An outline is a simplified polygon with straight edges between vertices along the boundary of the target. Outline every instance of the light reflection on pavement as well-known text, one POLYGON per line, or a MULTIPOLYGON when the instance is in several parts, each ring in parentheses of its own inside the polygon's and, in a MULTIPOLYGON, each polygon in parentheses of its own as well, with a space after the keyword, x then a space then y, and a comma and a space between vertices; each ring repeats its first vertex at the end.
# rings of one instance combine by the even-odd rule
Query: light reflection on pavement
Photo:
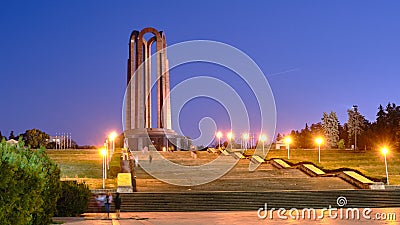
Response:
MULTIPOLYGON (((359 220, 355 219, 331 219, 327 213, 324 213, 324 218, 315 220, 299 219, 289 219, 285 220, 279 219, 276 211, 274 212, 272 221, 269 216, 269 214, 267 219, 259 219, 256 211, 226 211, 188 212, 137 212, 121 213, 122 220, 115 220, 115 214, 111 214, 112 219, 108 220, 105 220, 105 214, 90 213, 84 214, 84 217, 78 218, 55 218, 55 221, 64 221, 66 225, 125 225, 148 224, 170 225, 174 224, 181 225, 194 224, 192 225, 203 224, 289 224, 293 225, 300 224, 322 224, 339 225, 362 224, 390 224, 388 225, 400 224, 400 208, 374 208, 370 215, 372 219, 370 220, 361 217, 359 220), (381 215, 395 214, 397 220, 377 220, 373 219, 378 212, 381 215)), ((321 215, 321 210, 317 210, 317 215, 321 215)))

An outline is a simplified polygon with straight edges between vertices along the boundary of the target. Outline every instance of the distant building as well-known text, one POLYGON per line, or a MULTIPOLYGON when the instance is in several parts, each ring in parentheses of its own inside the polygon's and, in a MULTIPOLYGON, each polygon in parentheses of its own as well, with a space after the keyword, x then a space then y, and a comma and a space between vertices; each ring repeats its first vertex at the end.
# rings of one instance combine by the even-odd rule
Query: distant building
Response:
POLYGON ((276 149, 280 149, 285 150, 287 149, 287 144, 282 140, 278 141, 276 143, 276 149))
POLYGON ((11 145, 17 145, 18 143, 19 142, 13 139, 11 139, 5 142, 11 145))

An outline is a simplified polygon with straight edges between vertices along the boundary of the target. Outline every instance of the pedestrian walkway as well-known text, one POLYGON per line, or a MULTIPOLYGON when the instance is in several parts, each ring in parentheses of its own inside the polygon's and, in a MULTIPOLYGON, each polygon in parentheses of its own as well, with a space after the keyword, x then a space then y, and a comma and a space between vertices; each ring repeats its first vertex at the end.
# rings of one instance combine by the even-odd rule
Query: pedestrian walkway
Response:
MULTIPOLYGON (((374 217, 379 214, 384 215, 395 214, 396 216, 400 216, 400 208, 373 208, 370 221, 362 217, 359 219, 344 219, 337 218, 335 219, 329 218, 327 211, 323 219, 310 220, 312 219, 279 219, 277 211, 274 212, 273 219, 268 218, 266 219, 260 219, 258 216, 257 211, 239 211, 195 212, 137 212, 121 213, 121 219, 117 220, 114 213, 111 215, 111 219, 106 219, 106 214, 90 213, 83 214, 83 217, 71 218, 54 218, 54 221, 63 221, 65 225, 153 225, 181 225, 220 224, 274 224, 278 225, 283 223, 288 224, 325 224, 340 225, 363 224, 398 224, 399 218, 388 220, 378 220, 374 217)), ((320 215, 321 210, 317 210, 317 215, 320 215)))

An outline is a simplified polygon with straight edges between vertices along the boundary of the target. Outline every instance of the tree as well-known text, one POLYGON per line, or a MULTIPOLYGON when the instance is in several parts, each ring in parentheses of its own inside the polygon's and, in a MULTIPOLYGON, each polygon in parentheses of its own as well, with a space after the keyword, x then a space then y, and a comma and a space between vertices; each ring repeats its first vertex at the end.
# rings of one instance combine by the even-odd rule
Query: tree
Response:
POLYGON ((46 225, 51 223, 52 217, 56 212, 57 206, 57 199, 59 198, 61 190, 60 176, 61 172, 57 165, 51 161, 50 157, 45 153, 44 148, 43 148, 36 151, 36 153, 40 158, 42 162, 42 166, 41 167, 42 171, 45 175, 44 183, 44 187, 42 191, 41 190, 41 195, 43 199, 43 204, 40 210, 35 211, 32 215, 32 224, 39 225, 46 225))
POLYGON ((395 147, 398 149, 400 149, 400 121, 396 130, 395 143, 395 147))
POLYGON ((6 137, 2 135, 1 130, 0 132, 0 140, 1 142, 3 138, 7 138, 6 137))
POLYGON ((323 131, 323 127, 321 123, 322 122, 319 122, 315 124, 312 124, 310 128, 311 136, 314 137, 321 136, 325 133, 323 131))
POLYGON ((8 140, 14 139, 15 141, 16 138, 14 134, 14 131, 11 131, 9 136, 8 140))
POLYGON ((23 134, 25 143, 33 148, 38 148, 42 146, 46 146, 47 143, 50 138, 50 136, 44 132, 39 130, 35 128, 35 129, 28 130, 23 134))
POLYGON ((0 163, 1 167, 0 172, 0 198, 2 202, 0 204, 0 218, 1 224, 8 225, 26 225, 24 224, 36 225, 49 224, 56 209, 56 203, 59 196, 60 188, 60 171, 55 163, 53 163, 45 153, 44 149, 32 150, 25 148, 22 139, 19 139, 18 145, 10 145, 3 141, 0 144, 0 163))
POLYGON ((279 133, 278 132, 276 139, 276 140, 278 143, 281 139, 282 141, 282 135, 279 133))
POLYGON ((299 144, 302 148, 307 149, 312 148, 312 138, 310 129, 307 123, 306 122, 305 128, 301 130, 299 140, 299 144))
POLYGON ((338 143, 338 148, 341 149, 345 149, 345 143, 344 139, 340 139, 338 143))
POLYGON ((335 112, 331 111, 329 114, 325 112, 323 113, 322 124, 323 129, 325 138, 328 146, 331 148, 336 148, 338 143, 339 137, 339 122, 337 116, 335 112))
POLYGON ((400 106, 398 106, 394 103, 389 102, 385 108, 381 104, 378 108, 377 118, 375 122, 371 124, 370 134, 373 138, 376 143, 383 144, 394 144, 396 148, 400 148, 400 137, 397 133, 399 132, 400 126, 400 106))
POLYGON ((118 148, 122 148, 124 147, 124 143, 125 139, 124 133, 122 133, 118 136, 117 137, 115 141, 115 147, 118 148))
POLYGON ((294 149, 303 147, 300 144, 300 135, 299 131, 292 130, 290 134, 290 136, 292 140, 290 144, 290 146, 294 149))
POLYGON ((348 120, 347 125, 348 123, 348 129, 349 139, 352 139, 353 135, 354 137, 354 146, 356 151, 357 149, 357 135, 360 135, 363 130, 365 118, 358 112, 358 108, 356 105, 352 107, 354 108, 352 109, 348 109, 348 120))
POLYGON ((57 202, 57 211, 56 216, 66 217, 77 216, 85 212, 89 204, 91 196, 91 192, 88 186, 84 183, 79 183, 75 181, 63 181, 61 186, 61 190, 60 197, 57 202))
POLYGON ((343 140, 344 148, 346 148, 346 146, 349 146, 349 141, 348 128, 347 123, 344 123, 343 127, 339 122, 338 126, 339 130, 339 140, 343 140))

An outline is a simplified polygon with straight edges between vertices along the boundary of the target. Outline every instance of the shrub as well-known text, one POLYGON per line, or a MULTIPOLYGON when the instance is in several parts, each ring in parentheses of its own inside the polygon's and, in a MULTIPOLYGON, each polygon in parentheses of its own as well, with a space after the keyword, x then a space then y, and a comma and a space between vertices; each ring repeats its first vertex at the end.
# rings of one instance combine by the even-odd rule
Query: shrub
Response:
POLYGON ((340 140, 337 144, 339 149, 345 149, 345 143, 344 139, 340 139, 340 140))
POLYGON ((1 224, 7 225, 10 224, 14 225, 25 224, 37 225, 44 224, 49 224, 55 210, 55 203, 57 200, 59 192, 59 187, 60 172, 57 166, 48 158, 43 149, 37 150, 32 150, 25 148, 21 138, 18 145, 10 145, 3 141, 0 144, 0 218, 1 224))
POLYGON ((85 183, 79 183, 75 181, 62 181, 61 189, 61 193, 60 197, 57 202, 57 211, 56 215, 66 217, 73 216, 77 216, 85 212, 88 207, 90 201, 91 193, 88 187, 85 183))
POLYGON ((44 225, 52 223, 52 217, 56 211, 56 204, 60 194, 61 189, 60 174, 60 170, 57 165, 53 163, 43 149, 37 152, 37 153, 42 160, 43 161, 42 166, 42 171, 47 179, 45 179, 44 188, 41 193, 41 195, 43 198, 43 204, 40 210, 32 214, 32 224, 37 225, 44 225))

